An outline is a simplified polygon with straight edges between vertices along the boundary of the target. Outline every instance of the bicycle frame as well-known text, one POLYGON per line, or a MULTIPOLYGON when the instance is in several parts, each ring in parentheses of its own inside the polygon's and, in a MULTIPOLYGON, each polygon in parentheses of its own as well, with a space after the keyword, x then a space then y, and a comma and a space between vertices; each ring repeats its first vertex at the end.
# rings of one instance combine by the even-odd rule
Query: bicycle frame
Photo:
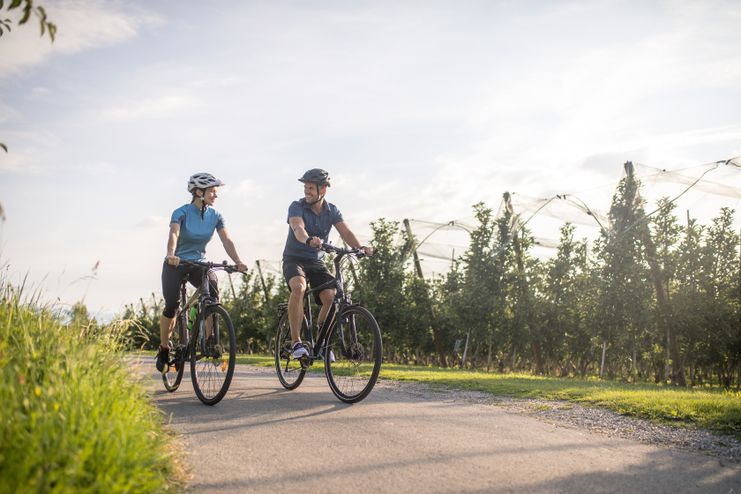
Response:
MULTIPOLYGON (((304 314, 306 325, 303 338, 310 344, 312 350, 309 359, 309 363, 321 358, 326 348, 329 331, 333 324, 337 324, 343 346, 345 341, 342 315, 346 309, 354 305, 344 290, 344 280, 340 264, 343 257, 352 251, 337 248, 328 244, 324 244, 323 248, 338 253, 333 260, 335 268, 335 279, 306 291, 304 295, 304 314), (322 327, 318 329, 316 339, 314 339, 312 328, 313 324, 313 312, 311 306, 311 296, 327 289, 335 289, 336 291, 333 302, 330 307, 322 327)), ((351 327, 351 333, 355 329, 351 327)))
MULTIPOLYGON (((180 298, 181 304, 176 315, 181 321, 180 328, 183 334, 180 335, 181 345, 185 347, 185 354, 182 359, 188 360, 192 350, 190 344, 190 332, 188 326, 188 320, 190 309, 195 305, 197 309, 196 317, 192 324, 204 324, 205 322, 197 315, 204 314, 207 307, 214 305, 220 305, 219 301, 211 295, 208 273, 214 270, 214 266, 219 266, 218 264, 210 263, 199 263, 183 261, 184 263, 202 266, 207 268, 203 273, 200 286, 187 298, 187 290, 188 278, 183 279, 180 289, 180 298)), ((220 333, 216 330, 216 344, 219 344, 220 333)), ((199 325, 195 330, 201 330, 199 325)), ((202 334, 199 331, 195 334, 202 334)))

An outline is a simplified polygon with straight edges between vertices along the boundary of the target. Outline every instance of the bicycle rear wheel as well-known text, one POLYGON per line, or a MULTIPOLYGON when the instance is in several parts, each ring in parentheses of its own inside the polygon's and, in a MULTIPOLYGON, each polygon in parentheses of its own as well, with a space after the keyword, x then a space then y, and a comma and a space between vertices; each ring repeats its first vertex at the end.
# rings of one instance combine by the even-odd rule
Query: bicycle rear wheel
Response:
POLYGON ((292 349, 292 341, 287 311, 280 318, 277 329, 274 344, 274 354, 276 371, 280 382, 283 387, 290 390, 296 389, 301 383, 304 378, 306 371, 302 366, 299 360, 294 359, 291 355, 292 349))
POLYGON ((176 321, 176 325, 171 336, 170 343, 171 352, 167 370, 162 375, 163 383, 167 391, 172 392, 177 390, 182 380, 185 365, 186 345, 182 338, 186 329, 182 327, 183 321, 182 315, 178 313, 176 321))
POLYGON ((231 319, 227 311, 221 305, 213 305, 206 308, 203 316, 199 315, 196 326, 198 330, 192 343, 191 364, 191 377, 196 395, 204 404, 214 405, 222 399, 228 390, 234 371, 236 356, 236 337, 231 319))
POLYGON ((358 306, 354 306, 345 310, 333 326, 328 337, 327 348, 325 355, 325 373, 332 392, 342 401, 348 403, 356 403, 365 398, 372 390, 377 380, 380 371, 382 360, 382 343, 380 329, 372 314, 365 308, 358 306))

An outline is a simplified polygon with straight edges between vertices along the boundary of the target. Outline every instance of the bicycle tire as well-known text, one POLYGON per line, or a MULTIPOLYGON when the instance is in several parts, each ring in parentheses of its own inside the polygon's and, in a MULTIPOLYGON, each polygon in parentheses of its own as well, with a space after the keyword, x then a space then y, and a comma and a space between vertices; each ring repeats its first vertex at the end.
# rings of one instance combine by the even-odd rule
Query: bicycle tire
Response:
POLYGON ((192 383, 195 392, 200 401, 207 405, 215 405, 224 397, 228 390, 234 373, 236 357, 236 337, 232 321, 227 311, 221 305, 211 305, 206 308, 203 315, 199 314, 196 325, 195 336, 191 343, 191 355, 190 366, 192 383), (218 333, 218 344, 208 337, 218 333), (209 323, 214 330, 211 335, 207 334, 209 330, 209 323))
POLYGON ((180 313, 176 318, 176 325, 171 336, 170 346, 171 350, 170 360, 168 363, 168 369, 162 373, 162 378, 165 389, 169 392, 174 392, 179 388, 184 373, 186 350, 185 346, 182 342, 182 336, 186 330, 182 327, 183 319, 180 313))
POLYGON ((356 403, 366 398, 373 388, 379 376, 383 355, 381 334, 378 324, 370 311, 360 306, 351 306, 345 310, 333 325, 329 333, 324 357, 326 377, 330 388, 337 398, 346 403, 356 403), (351 337, 354 331, 358 338, 351 337))
MULTIPOLYGON (((274 356, 275 366, 279 381, 284 388, 290 390, 296 389, 304 379, 306 371, 298 360, 294 359, 291 355, 292 347, 292 341, 288 317, 288 313, 284 312, 279 320, 275 336, 274 347, 274 356)), ((304 326, 307 322, 304 318, 304 326)))

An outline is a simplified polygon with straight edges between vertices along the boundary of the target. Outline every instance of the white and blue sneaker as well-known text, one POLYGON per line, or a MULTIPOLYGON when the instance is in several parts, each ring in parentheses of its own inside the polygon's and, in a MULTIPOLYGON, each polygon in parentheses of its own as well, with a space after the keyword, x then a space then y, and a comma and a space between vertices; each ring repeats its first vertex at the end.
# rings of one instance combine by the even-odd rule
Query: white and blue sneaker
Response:
POLYGON ((296 342, 293 347, 292 350, 291 354, 292 358, 296 359, 300 359, 301 358, 309 355, 309 353, 307 349, 303 346, 301 342, 296 342))

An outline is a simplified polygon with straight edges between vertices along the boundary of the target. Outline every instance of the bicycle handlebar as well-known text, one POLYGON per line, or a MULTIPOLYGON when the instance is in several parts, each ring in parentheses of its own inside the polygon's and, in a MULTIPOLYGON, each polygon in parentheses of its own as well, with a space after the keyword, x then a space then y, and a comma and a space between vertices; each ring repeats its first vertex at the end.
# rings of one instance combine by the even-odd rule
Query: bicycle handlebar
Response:
POLYGON ((209 269, 220 269, 225 271, 228 273, 233 273, 238 272, 238 265, 233 265, 227 264, 227 261, 225 260, 220 263, 213 262, 207 261, 192 261, 188 260, 180 259, 179 263, 187 265, 194 265, 208 268, 209 269))
POLYGON ((354 255, 359 258, 363 257, 366 255, 364 251, 359 248, 353 248, 349 249, 338 247, 328 243, 322 243, 321 251, 322 250, 329 253, 334 253, 344 255, 350 254, 354 255))

